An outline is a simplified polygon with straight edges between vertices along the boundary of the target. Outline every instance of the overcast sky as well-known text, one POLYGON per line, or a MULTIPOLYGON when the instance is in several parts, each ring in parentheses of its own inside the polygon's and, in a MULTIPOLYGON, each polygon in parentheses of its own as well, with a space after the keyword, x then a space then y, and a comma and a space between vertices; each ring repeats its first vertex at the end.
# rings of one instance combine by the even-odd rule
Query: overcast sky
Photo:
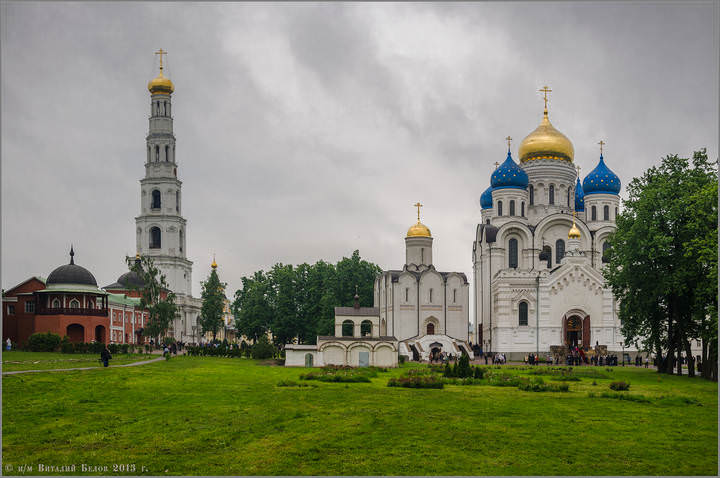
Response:
POLYGON ((385 269, 403 267, 404 235, 415 220, 414 202, 423 202, 422 219, 434 236, 434 263, 439 270, 464 272, 472 279, 471 252, 475 226, 480 219, 479 195, 488 187, 493 162, 505 160, 507 134, 516 139, 512 147, 515 158, 520 140, 539 124, 542 114, 541 85, 551 86, 550 119, 572 141, 583 176, 597 165, 599 139, 605 140, 606 164, 620 176, 623 186, 669 152, 687 156, 706 146, 712 159, 718 155, 718 59, 713 37, 712 3, 597 3, 323 4, 55 3, 2 3, 2 287, 7 289, 33 275, 45 275, 68 261, 69 244, 74 243, 77 263, 89 269, 104 287, 126 271, 124 256, 135 252, 134 218, 139 213, 149 109, 147 82, 157 74, 155 49, 166 49, 169 74, 174 83, 173 108, 179 178, 183 181, 183 213, 188 222, 187 253, 193 264, 193 290, 197 296, 215 252, 231 298, 244 276, 277 263, 334 262, 356 250, 385 269))

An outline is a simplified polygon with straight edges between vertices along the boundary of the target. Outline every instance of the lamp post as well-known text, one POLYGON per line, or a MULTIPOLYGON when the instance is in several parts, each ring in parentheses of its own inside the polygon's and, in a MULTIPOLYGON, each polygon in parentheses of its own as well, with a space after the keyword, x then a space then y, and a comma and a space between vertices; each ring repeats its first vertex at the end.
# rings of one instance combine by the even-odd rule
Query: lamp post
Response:
POLYGON ((540 273, 539 271, 536 277, 536 357, 539 356, 539 298, 539 291, 540 273))

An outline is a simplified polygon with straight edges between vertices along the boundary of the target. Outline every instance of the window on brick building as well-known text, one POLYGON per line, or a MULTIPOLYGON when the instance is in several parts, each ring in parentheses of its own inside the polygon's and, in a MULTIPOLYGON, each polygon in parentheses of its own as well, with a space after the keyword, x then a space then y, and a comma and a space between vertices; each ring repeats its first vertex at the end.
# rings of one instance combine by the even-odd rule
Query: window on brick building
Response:
POLYGON ((26 302, 25 303, 25 313, 34 313, 35 311, 35 305, 34 301, 28 301, 26 302))

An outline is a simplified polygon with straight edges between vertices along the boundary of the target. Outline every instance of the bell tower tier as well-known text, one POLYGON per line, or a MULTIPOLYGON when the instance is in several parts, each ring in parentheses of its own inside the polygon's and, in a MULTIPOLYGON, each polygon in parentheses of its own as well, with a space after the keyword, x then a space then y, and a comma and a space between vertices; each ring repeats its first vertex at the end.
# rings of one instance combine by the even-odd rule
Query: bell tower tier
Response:
POLYGON ((187 221, 181 216, 181 189, 182 183, 177 177, 177 165, 175 155, 175 138, 173 132, 173 120, 171 114, 171 95, 174 90, 174 85, 163 73, 163 55, 167 53, 161 49, 157 53, 160 57, 160 72, 148 85, 151 101, 150 106, 149 131, 146 140, 147 157, 145 163, 145 177, 140 180, 141 190, 141 206, 140 215, 136 217, 136 249, 138 253, 152 257, 156 265, 165 276, 171 290, 179 295, 191 295, 192 273, 192 262, 186 258, 186 233, 187 221))

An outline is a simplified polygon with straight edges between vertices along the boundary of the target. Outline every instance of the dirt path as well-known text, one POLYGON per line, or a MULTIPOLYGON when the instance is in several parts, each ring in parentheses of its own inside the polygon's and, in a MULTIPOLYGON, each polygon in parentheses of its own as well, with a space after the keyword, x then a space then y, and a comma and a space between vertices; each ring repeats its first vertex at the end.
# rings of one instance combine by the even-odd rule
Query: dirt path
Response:
MULTIPOLYGON (((65 368, 66 369, 45 369, 33 370, 13 371, 3 372, 2 375, 10 375, 27 373, 50 372, 63 372, 67 371, 88 370, 101 369, 105 367, 97 366, 95 367, 65 368)), ((127 367, 143 365, 164 360, 164 357, 154 359, 135 362, 129 364, 115 365, 111 365, 107 368, 127 367)))

